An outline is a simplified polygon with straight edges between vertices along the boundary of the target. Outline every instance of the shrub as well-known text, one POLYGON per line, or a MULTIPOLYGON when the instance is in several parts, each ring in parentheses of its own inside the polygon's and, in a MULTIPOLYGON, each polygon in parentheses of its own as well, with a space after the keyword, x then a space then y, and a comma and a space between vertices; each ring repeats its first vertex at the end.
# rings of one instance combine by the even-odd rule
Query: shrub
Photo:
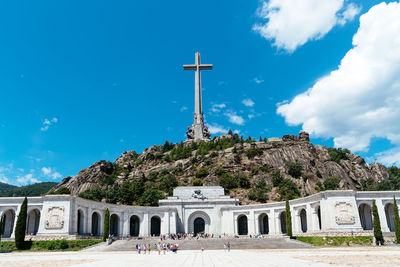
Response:
POLYGON ((164 153, 169 151, 173 149, 174 147, 174 145, 173 144, 168 142, 168 140, 166 141, 165 142, 162 148, 162 152, 164 153))
POLYGON ((167 175, 163 175, 160 179, 160 184, 159 188, 164 191, 169 193, 172 192, 173 189, 178 186, 178 181, 176 177, 174 175, 170 174, 165 174, 167 175))
POLYGON ((288 167, 288 174, 292 176, 292 177, 297 179, 301 177, 303 168, 301 164, 297 162, 286 162, 286 166, 288 167))
POLYGON ((139 205, 144 206, 158 206, 158 202, 159 200, 164 198, 164 195, 159 191, 155 189, 149 189, 145 191, 139 200, 139 205))
POLYGON ((20 250, 25 249, 25 235, 26 231, 27 215, 27 208, 28 202, 27 197, 25 197, 22 204, 20 208, 20 211, 17 220, 15 231, 15 243, 16 247, 20 250))
POLYGON ((264 179, 263 178, 259 178, 255 180, 254 183, 254 187, 257 188, 266 188, 267 185, 264 179))
POLYGON ((215 175, 219 177, 220 177, 227 172, 223 169, 224 168, 219 167, 215 169, 215 175))
POLYGON ((336 163, 340 164, 340 160, 348 160, 347 154, 350 153, 350 150, 346 149, 338 148, 328 148, 328 152, 331 161, 335 161, 336 163))
POLYGON ((66 187, 60 187, 60 188, 54 191, 49 193, 49 194, 53 195, 60 194, 62 195, 63 194, 69 195, 70 193, 70 189, 66 187))
POLYGON ((321 172, 317 169, 316 171, 316 175, 318 178, 322 178, 322 176, 321 172))
POLYGON ((315 188, 318 192, 323 191, 324 191, 324 187, 322 183, 319 181, 318 181, 315 186, 315 188))
POLYGON ((273 171, 272 178, 272 182, 273 186, 277 187, 278 186, 281 184, 284 178, 281 174, 279 170, 278 170, 274 172, 273 171))
POLYGON ((203 180, 198 178, 192 180, 192 185, 195 186, 203 186, 203 180))
POLYGON ((300 197, 300 192, 297 186, 292 180, 286 178, 280 183, 278 191, 281 200, 288 200, 300 197))
POLYGON ((105 240, 107 239, 109 235, 109 231, 110 213, 108 209, 109 208, 107 208, 104 215, 103 233, 103 241, 107 241, 105 240))
POLYGON ((79 197, 91 200, 97 201, 101 201, 105 196, 105 191, 101 189, 97 184, 96 186, 83 192, 78 195, 79 197))
POLYGON ((373 205, 372 209, 373 217, 373 227, 374 235, 376 242, 376 244, 383 244, 384 242, 383 236, 381 228, 379 216, 375 200, 373 200, 373 205))
POLYGON ((252 147, 252 148, 245 150, 245 153, 248 158, 251 159, 257 156, 261 156, 263 154, 263 150, 260 148, 256 147, 252 147))
POLYGON ((341 178, 336 176, 332 176, 328 178, 324 181, 324 186, 325 190, 335 190, 339 189, 339 184, 341 180, 341 178))
POLYGON ((69 246, 68 242, 66 241, 68 240, 63 239, 62 240, 58 240, 58 248, 62 250, 67 249, 69 246))
POLYGON ((195 177, 198 178, 204 178, 208 176, 209 175, 209 171, 205 168, 201 168, 195 173, 195 177))
POLYGON ((219 185, 223 187, 228 190, 230 189, 237 188, 238 186, 237 180, 229 173, 224 173, 219 179, 219 185))
POLYGON ((268 191, 264 188, 252 188, 248 193, 248 197, 250 200, 254 200, 256 201, 265 203, 267 199, 268 199, 266 194, 267 192, 268 191))
POLYGON ((243 173, 237 173, 234 175, 234 179, 235 179, 238 186, 242 188, 249 188, 251 184, 249 179, 247 175, 243 173))

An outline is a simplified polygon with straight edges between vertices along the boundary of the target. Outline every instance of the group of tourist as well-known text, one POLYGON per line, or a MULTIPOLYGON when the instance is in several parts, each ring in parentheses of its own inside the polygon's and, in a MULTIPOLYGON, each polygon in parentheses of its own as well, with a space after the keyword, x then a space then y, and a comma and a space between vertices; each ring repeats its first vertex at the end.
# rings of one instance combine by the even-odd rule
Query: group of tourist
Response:
POLYGON ((160 236, 160 241, 166 240, 169 239, 175 240, 179 240, 190 239, 188 240, 194 239, 209 238, 213 238, 214 236, 214 234, 201 233, 194 234, 188 233, 190 234, 183 233, 180 233, 176 234, 164 234, 160 236))
MULTIPOLYGON (((161 250, 165 256, 166 252, 170 252, 177 253, 179 246, 178 244, 164 243, 159 242, 153 246, 156 248, 158 252, 159 256, 161 254, 161 250)), ((142 254, 140 253, 143 252, 143 254, 150 254, 152 249, 152 248, 151 244, 145 245, 147 244, 136 244, 136 250, 138 254, 142 254)))

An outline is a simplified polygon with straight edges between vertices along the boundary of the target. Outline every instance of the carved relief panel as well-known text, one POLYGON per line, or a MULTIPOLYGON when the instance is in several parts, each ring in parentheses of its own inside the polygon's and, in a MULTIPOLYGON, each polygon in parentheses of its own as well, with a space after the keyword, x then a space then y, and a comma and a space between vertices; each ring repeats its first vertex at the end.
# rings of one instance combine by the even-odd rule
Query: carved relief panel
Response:
POLYGON ((335 207, 335 219, 336 223, 340 225, 345 224, 354 224, 355 222, 355 217, 353 213, 354 209, 353 210, 353 206, 351 203, 343 202, 336 202, 335 207))
POLYGON ((48 229, 59 229, 63 228, 64 224, 64 220, 65 208, 63 207, 50 207, 47 212, 47 215, 45 224, 45 228, 48 229))

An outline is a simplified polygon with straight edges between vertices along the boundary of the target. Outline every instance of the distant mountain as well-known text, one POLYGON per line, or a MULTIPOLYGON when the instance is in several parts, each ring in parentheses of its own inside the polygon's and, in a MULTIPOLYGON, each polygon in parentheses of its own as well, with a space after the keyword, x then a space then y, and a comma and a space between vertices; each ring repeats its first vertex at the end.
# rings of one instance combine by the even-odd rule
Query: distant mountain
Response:
POLYGON ((58 184, 54 182, 41 182, 43 183, 38 183, 30 185, 18 187, 12 185, 1 183, 0 184, 0 197, 9 197, 30 196, 39 196, 46 193, 53 187, 58 184))
POLYGON ((9 184, 3 183, 0 182, 0 191, 6 190, 10 189, 15 188, 17 187, 9 184))

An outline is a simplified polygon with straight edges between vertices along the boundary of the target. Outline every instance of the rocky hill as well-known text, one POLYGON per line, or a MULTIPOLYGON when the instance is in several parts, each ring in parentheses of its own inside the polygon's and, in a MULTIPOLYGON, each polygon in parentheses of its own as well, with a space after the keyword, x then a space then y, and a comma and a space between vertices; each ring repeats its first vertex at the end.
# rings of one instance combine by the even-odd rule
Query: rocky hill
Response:
POLYGON ((66 178, 51 191, 62 190, 67 187, 73 195, 78 195, 91 199, 117 203, 145 205, 156 205, 158 198, 163 198, 172 193, 172 189, 179 185, 221 185, 226 189, 226 193, 238 198, 244 203, 266 202, 309 195, 322 190, 335 189, 353 189, 360 190, 369 185, 375 185, 388 180, 389 176, 386 167, 377 163, 368 164, 359 156, 351 153, 345 149, 336 149, 312 144, 307 133, 301 131, 299 136, 291 135, 286 135, 281 138, 273 138, 256 141, 250 138, 244 140, 236 134, 230 134, 217 137, 208 142, 187 142, 179 144, 171 144, 167 142, 163 145, 148 147, 143 153, 139 154, 134 151, 123 152, 121 156, 113 162, 99 161, 87 168, 82 170, 74 177, 66 178))

